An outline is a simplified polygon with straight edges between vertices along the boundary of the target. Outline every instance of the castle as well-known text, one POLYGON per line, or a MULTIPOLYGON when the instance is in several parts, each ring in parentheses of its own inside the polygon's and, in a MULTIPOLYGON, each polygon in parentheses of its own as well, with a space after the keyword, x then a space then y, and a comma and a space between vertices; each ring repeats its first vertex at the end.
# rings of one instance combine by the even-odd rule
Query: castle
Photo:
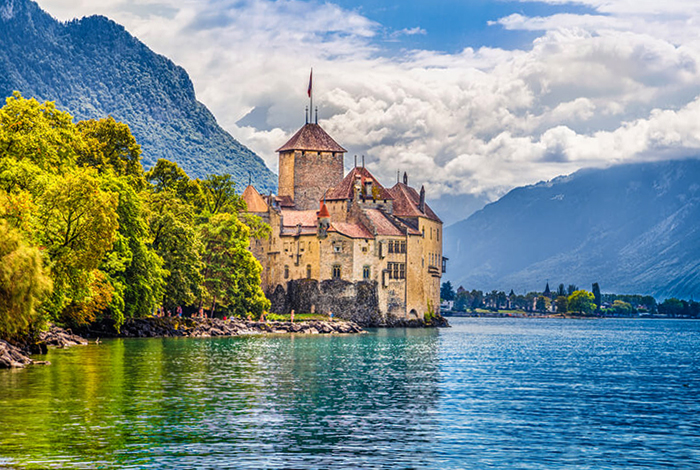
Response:
POLYGON ((424 319, 425 314, 439 310, 440 281, 447 260, 442 255, 442 222, 425 201, 425 191, 422 186, 419 192, 409 186, 407 174, 391 188, 384 187, 362 164, 356 164, 344 177, 344 149, 316 123, 307 123, 279 150, 279 174, 278 195, 262 195, 250 184, 242 193, 248 212, 260 216, 273 230, 267 240, 251 239, 250 249, 262 265, 262 288, 272 303, 271 312, 288 313, 293 309, 298 313, 316 312, 354 320, 366 324, 385 324, 424 319))

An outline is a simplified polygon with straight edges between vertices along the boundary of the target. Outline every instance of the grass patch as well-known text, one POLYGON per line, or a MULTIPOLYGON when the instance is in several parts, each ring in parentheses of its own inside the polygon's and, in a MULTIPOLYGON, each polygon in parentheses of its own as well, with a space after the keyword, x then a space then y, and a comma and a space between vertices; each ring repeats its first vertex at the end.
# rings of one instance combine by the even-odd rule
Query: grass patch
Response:
MULTIPOLYGON (((294 321, 328 321, 329 319, 328 315, 304 313, 306 314, 296 314, 295 312, 294 321)), ((271 321, 279 321, 290 322, 290 314, 278 314, 270 313, 266 315, 267 319, 271 321)))

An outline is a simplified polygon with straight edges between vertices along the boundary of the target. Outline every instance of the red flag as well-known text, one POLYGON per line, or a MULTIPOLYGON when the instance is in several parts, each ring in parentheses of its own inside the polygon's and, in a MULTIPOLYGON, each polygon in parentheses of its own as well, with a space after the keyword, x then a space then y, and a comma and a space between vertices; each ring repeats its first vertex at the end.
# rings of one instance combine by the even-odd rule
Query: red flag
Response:
POLYGON ((312 91, 312 79, 313 69, 311 69, 308 88, 307 93, 309 97, 311 97, 312 91))

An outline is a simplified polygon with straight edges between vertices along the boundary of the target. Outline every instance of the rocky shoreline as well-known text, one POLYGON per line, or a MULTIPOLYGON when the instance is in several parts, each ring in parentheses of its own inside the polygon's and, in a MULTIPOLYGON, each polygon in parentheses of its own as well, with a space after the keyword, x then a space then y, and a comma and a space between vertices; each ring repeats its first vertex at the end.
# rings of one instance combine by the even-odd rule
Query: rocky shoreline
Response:
POLYGON ((206 337, 293 333, 306 334, 348 334, 365 332, 357 323, 345 321, 302 321, 293 323, 272 321, 265 322, 234 319, 227 320, 217 319, 201 319, 170 317, 152 318, 127 319, 119 333, 108 323, 95 324, 79 332, 84 336, 93 338, 98 337, 206 337))
POLYGON ((130 337, 219 337, 249 335, 282 334, 355 334, 365 332, 357 323, 346 321, 337 321, 269 322, 211 319, 201 319, 168 317, 164 318, 151 318, 127 319, 119 332, 108 321, 87 326, 78 330, 79 335, 56 326, 51 326, 50 329, 41 333, 37 342, 18 347, 0 339, 0 368, 21 368, 31 364, 48 364, 48 362, 36 360, 29 357, 30 354, 46 354, 48 347, 66 347, 89 344, 87 338, 130 337))
MULTIPOLYGON (((47 364, 47 362, 30 358, 30 354, 46 354, 48 347, 67 347, 88 344, 88 337, 96 341, 100 338, 159 337, 219 337, 249 335, 288 334, 355 334, 364 332, 363 328, 355 322, 342 320, 330 321, 317 320, 292 322, 272 321, 265 322, 234 319, 225 320, 219 319, 202 319, 171 317, 146 318, 127 319, 118 332, 109 321, 98 322, 72 331, 53 326, 38 335, 38 340, 18 346, 0 339, 0 368, 21 368, 31 364, 47 364)), ((395 327, 444 327, 449 325, 444 317, 437 316, 432 322, 427 324, 418 320, 398 321, 389 325, 377 325, 395 327)))

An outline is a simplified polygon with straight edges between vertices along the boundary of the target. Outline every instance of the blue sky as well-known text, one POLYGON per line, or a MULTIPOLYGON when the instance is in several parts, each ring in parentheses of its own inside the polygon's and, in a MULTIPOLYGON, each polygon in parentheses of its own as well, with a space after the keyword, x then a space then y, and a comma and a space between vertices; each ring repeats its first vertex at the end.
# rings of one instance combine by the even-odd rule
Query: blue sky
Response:
POLYGON ((539 2, 498 1, 482 0, 443 0, 432 2, 413 0, 402 1, 388 0, 367 1, 353 0, 341 0, 333 2, 347 9, 355 11, 382 25, 386 32, 377 41, 383 42, 388 49, 395 52, 397 48, 424 49, 455 53, 467 47, 478 48, 483 46, 509 49, 530 47, 532 42, 539 34, 531 31, 509 31, 498 25, 488 24, 515 12, 528 17, 548 16, 558 13, 571 13, 575 14, 596 13, 593 9, 582 5, 572 4, 555 5, 539 2), (400 35, 400 40, 390 37, 393 32, 420 28, 425 34, 400 35))
POLYGON ((493 200, 514 187, 546 180, 584 168, 700 155, 700 3, 695 0, 601 0, 477 1, 231 0, 37 0, 42 7, 63 20, 97 13, 111 17, 152 48, 185 68, 192 79, 199 100, 209 107, 225 130, 256 152, 276 171, 278 149, 303 123, 309 68, 314 67, 315 104, 320 108, 320 124, 352 155, 365 155, 368 166, 381 180, 393 181, 397 171, 408 171, 415 185, 426 184, 429 199, 441 198, 457 208, 470 199, 493 200))

